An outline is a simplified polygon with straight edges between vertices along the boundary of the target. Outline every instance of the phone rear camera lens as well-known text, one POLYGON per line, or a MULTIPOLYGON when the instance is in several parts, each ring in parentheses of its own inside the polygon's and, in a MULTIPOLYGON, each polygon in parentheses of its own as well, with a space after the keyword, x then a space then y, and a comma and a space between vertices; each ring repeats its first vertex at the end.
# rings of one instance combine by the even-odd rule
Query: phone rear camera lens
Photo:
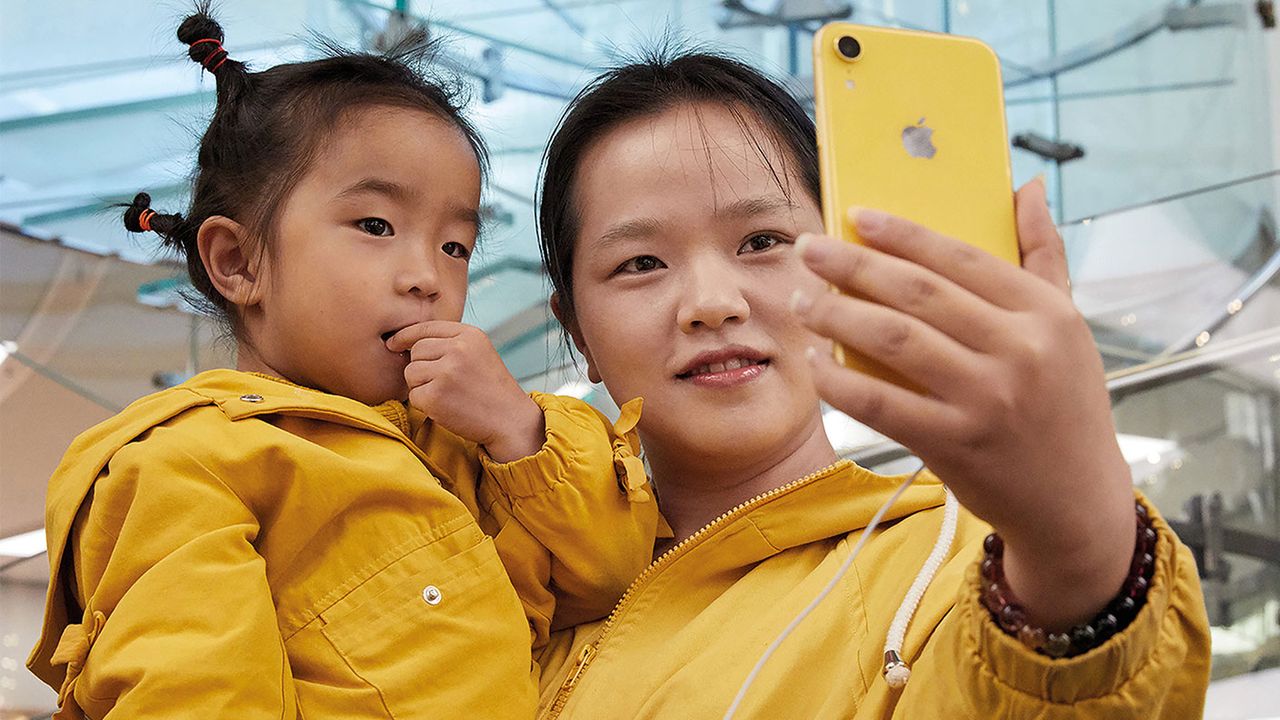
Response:
POLYGON ((858 58, 861 53, 861 45, 853 36, 846 35, 840 37, 836 43, 838 52, 846 59, 851 60, 858 58))

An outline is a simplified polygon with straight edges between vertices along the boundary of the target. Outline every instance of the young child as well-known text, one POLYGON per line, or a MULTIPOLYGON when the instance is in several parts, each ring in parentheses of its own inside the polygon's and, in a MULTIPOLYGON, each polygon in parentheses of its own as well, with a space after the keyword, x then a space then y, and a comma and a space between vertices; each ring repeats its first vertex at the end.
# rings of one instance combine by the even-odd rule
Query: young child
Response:
POLYGON ((223 32, 203 7, 177 30, 191 57, 217 78, 217 109, 201 143, 191 208, 185 215, 157 213, 141 193, 124 214, 129 230, 156 232, 186 260, 191 280, 209 309, 226 321, 238 345, 237 369, 208 371, 177 387, 145 397, 75 440, 49 484, 47 530, 51 573, 43 635, 27 664, 58 692, 61 718, 236 717, 533 717, 538 672, 530 657, 553 629, 601 617, 651 558, 657 514, 630 437, 580 401, 522 392, 483 333, 462 323, 468 264, 477 239, 484 145, 443 86, 424 79, 409 63, 424 46, 380 56, 345 54, 251 73, 222 47, 223 32))

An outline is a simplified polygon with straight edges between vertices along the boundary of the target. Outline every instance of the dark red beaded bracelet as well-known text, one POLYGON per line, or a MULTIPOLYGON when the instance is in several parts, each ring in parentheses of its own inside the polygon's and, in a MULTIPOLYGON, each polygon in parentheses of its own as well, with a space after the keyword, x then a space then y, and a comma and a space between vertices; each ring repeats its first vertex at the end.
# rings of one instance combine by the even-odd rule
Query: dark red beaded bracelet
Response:
POLYGON ((1119 594, 1087 624, 1076 625, 1066 633, 1051 633, 1026 623, 1024 610, 1008 588, 1002 565, 1004 545, 1002 539, 994 532, 984 540, 984 556, 980 569, 983 585, 981 602, 1001 629, 1038 653, 1054 658, 1074 657, 1098 646, 1130 624, 1145 601, 1154 570, 1154 558, 1157 536, 1145 507, 1135 501, 1137 530, 1134 554, 1129 573, 1119 594))

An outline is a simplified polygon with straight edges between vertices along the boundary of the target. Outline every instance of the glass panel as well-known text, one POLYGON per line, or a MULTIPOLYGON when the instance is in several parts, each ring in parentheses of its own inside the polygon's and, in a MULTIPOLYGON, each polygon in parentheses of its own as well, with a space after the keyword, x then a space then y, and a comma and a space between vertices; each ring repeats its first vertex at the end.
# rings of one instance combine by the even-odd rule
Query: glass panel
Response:
MULTIPOLYGON (((1213 625, 1214 678, 1280 665, 1280 465, 1276 462, 1280 430, 1280 329, 1259 332, 1253 349, 1226 361, 1206 363, 1186 376, 1116 400, 1115 415, 1119 431, 1148 443, 1131 457, 1136 483, 1177 526, 1187 543, 1201 550, 1197 559, 1202 572, 1207 605, 1213 625)), ((1207 348, 1194 354, 1211 357, 1215 351, 1207 348)))
POLYGON ((1075 302, 1091 323, 1109 370, 1117 369, 1191 348, 1207 346, 1276 325, 1280 312, 1273 298, 1280 264, 1280 242, 1277 235, 1277 200, 1280 196, 1280 178, 1274 172, 1263 177, 1188 196, 1107 214, 1062 228, 1070 265, 1075 302))

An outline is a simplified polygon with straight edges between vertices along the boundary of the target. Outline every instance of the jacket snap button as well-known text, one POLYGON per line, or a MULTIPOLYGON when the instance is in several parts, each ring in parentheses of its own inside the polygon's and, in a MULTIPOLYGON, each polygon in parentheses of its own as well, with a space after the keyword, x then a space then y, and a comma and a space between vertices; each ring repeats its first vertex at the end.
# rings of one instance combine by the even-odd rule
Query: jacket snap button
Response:
POLYGON ((252 403, 259 403, 263 401, 263 397, 258 394, 245 394, 240 397, 241 401, 252 403))
POLYGON ((435 606, 441 603, 442 595, 439 589, 433 585, 428 585, 423 589, 422 594, 423 599, 428 605, 435 606))

